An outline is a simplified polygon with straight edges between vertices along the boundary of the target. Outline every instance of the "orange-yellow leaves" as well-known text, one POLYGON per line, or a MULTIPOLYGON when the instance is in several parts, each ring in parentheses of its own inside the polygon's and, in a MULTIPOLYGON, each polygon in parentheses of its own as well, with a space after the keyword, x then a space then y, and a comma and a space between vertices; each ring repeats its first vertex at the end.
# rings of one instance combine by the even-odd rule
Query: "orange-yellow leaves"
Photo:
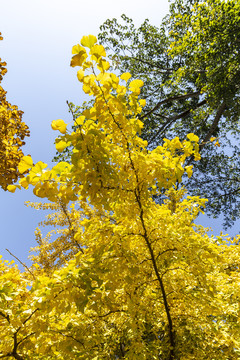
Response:
POLYGON ((16 185, 8 185, 7 190, 10 192, 14 193, 17 187, 16 185))
POLYGON ((81 66, 86 59, 87 57, 86 49, 78 44, 74 46, 73 46, 72 50, 72 54, 74 55, 71 60, 71 64, 69 64, 73 67, 77 66, 81 66))
POLYGON ((67 126, 67 124, 61 119, 57 120, 53 120, 51 124, 51 126, 53 130, 57 130, 61 132, 63 134, 67 133, 66 132, 67 126))
POLYGON ((23 156, 18 166, 18 169, 21 174, 25 172, 30 169, 33 165, 33 161, 31 157, 32 156, 23 156))
MULTIPOLYGON (((20 161, 23 156, 22 147, 25 143, 24 138, 29 135, 29 131, 27 126, 22 120, 23 111, 18 110, 17 106, 11 105, 6 99, 6 93, 0 85, 0 155, 0 186, 6 191, 8 186, 17 181, 20 174, 18 170, 18 165, 20 161)), ((0 60, 0 82, 2 81, 3 77, 7 71, 6 67, 6 63, 0 60)), ((9 188, 14 189, 13 186, 9 188)))
POLYGON ((78 55, 74 55, 71 60, 71 64, 69 64, 73 67, 77 66, 81 66, 85 60, 87 56, 84 54, 76 54, 78 55))

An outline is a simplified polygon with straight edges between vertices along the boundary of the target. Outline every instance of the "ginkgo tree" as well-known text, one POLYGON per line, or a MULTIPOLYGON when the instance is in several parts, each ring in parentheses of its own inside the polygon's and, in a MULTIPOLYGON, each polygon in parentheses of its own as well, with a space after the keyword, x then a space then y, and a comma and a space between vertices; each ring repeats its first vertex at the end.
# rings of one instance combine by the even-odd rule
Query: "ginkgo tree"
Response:
POLYGON ((76 73, 85 93, 95 99, 92 108, 84 111, 75 121, 75 131, 69 131, 66 123, 61 119, 52 122, 52 129, 62 133, 56 140, 56 149, 61 152, 70 144, 73 148, 71 162, 60 162, 50 169, 44 162, 34 163, 30 156, 23 157, 18 168, 23 177, 16 186, 9 186, 10 191, 31 186, 38 197, 47 199, 52 205, 33 205, 55 209, 56 213, 50 216, 49 222, 63 229, 53 248, 49 247, 49 239, 43 239, 38 230, 39 246, 39 257, 33 266, 22 273, 12 264, 1 261, 0 348, 0 358, 31 359, 121 359, 137 360, 238 359, 240 355, 239 290, 239 246, 228 246, 239 241, 220 237, 209 237, 205 229, 193 223, 207 200, 188 196, 186 190, 178 186, 184 174, 191 176, 192 166, 184 165, 189 157, 200 160, 198 137, 191 132, 182 143, 177 137, 150 151, 147 142, 139 137, 143 124, 137 117, 146 103, 138 98, 143 82, 139 80, 132 80, 129 73, 122 74, 120 78, 108 71, 110 66, 104 49, 93 35, 82 37, 81 43, 73 47, 72 66, 81 68, 76 73), (153 198, 160 193, 165 195, 162 204, 156 203, 153 198))
MULTIPOLYGON (((24 155, 21 147, 25 144, 24 139, 27 136, 29 136, 29 132, 28 127, 22 120, 22 116, 23 112, 18 109, 18 107, 9 103, 6 98, 6 92, 0 85, 0 185, 5 191, 7 188, 7 186, 17 181, 20 174, 18 170, 18 165, 21 159, 24 155)), ((0 84, 3 78, 7 71, 6 67, 6 63, 0 60, 0 84)), ((0 32, 0 40, 3 39, 0 32)))

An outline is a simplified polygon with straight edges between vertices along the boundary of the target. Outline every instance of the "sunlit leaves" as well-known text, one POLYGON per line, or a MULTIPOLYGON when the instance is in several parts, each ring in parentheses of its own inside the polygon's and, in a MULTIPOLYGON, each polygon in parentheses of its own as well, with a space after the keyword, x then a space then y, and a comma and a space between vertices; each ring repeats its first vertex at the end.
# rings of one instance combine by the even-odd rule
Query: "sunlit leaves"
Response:
POLYGON ((67 133, 66 132, 67 125, 63 120, 59 119, 60 120, 53 120, 51 126, 53 130, 57 130, 61 132, 63 134, 67 133))
POLYGON ((25 172, 30 169, 33 165, 33 161, 31 157, 32 156, 23 156, 18 166, 18 169, 21 174, 25 172))
POLYGON ((187 134, 187 137, 190 141, 197 142, 199 141, 199 137, 198 136, 193 134, 194 133, 191 133, 187 134))
POLYGON ((62 152, 68 145, 68 143, 62 140, 61 140, 57 142, 56 143, 56 149, 58 152, 62 152))
POLYGON ((104 53, 95 43, 95 36, 84 37, 81 44, 92 49, 92 62, 83 61, 78 77, 86 93, 93 97, 92 107, 84 110, 74 121, 74 131, 66 132, 66 123, 62 120, 52 121, 52 130, 59 130, 61 134, 55 141, 56 147, 61 153, 69 144, 72 148, 72 155, 68 162, 60 162, 51 168, 41 161, 34 166, 30 157, 24 157, 21 162, 22 172, 29 171, 18 183, 23 187, 33 186, 34 195, 52 202, 47 204, 27 204, 35 208, 53 210, 41 225, 53 225, 53 230, 43 236, 39 228, 35 232, 38 245, 32 258, 37 263, 21 274, 16 268, 0 263, 1 276, 0 293, 2 300, 0 318, 4 342, 0 341, 0 357, 44 359, 80 359, 85 360, 123 358, 131 360, 166 359, 218 359, 225 360, 236 357, 240 348, 239 295, 239 264, 240 253, 239 246, 227 247, 229 239, 209 237, 206 230, 194 223, 197 216, 203 210, 206 200, 188 196, 185 189, 180 186, 184 173, 191 177, 192 165, 185 166, 187 158, 199 158, 198 137, 191 132, 183 142, 178 137, 164 140, 162 145, 150 150, 146 141, 139 137, 143 124, 139 116, 146 101, 137 99, 143 82, 135 79, 128 84, 129 76, 118 77, 102 66, 104 53), (153 200, 156 195, 162 200, 158 203, 153 200))
POLYGON ((88 47, 90 50, 94 45, 95 43, 96 45, 97 39, 94 35, 89 35, 87 36, 83 36, 81 40, 81 45, 85 47, 88 47))
POLYGON ((8 185, 7 190, 13 193, 14 193, 17 187, 16 185, 8 185))
POLYGON ((91 47, 90 54, 92 55, 92 59, 98 61, 99 58, 102 57, 106 57, 106 52, 103 46, 101 45, 95 45, 91 47))
POLYGON ((144 84, 142 80, 134 80, 130 82, 129 87, 130 91, 131 91, 136 94, 139 95, 140 93, 140 89, 144 84))
POLYGON ((73 56, 71 60, 71 66, 73 67, 77 66, 81 66, 85 60, 86 58, 86 54, 84 53, 82 54, 78 54, 73 56))
POLYGON ((131 75, 128 71, 127 73, 123 73, 120 77, 121 79, 126 81, 127 82, 131 77, 131 75))

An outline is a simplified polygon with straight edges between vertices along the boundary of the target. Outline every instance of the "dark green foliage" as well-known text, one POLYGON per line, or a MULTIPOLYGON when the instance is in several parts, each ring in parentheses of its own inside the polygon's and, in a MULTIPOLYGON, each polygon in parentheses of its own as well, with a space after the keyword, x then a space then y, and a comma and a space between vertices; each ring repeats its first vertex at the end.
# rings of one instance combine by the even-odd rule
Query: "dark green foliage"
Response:
POLYGON ((142 136, 147 139, 151 148, 161 144, 163 139, 178 136, 181 140, 185 138, 187 133, 193 132, 199 136, 202 159, 199 163, 193 163, 195 169, 193 177, 185 183, 190 192, 208 198, 207 212, 215 217, 223 213, 225 218, 225 227, 230 226, 240 215, 240 162, 239 155, 240 81, 240 1, 233 1, 209 0, 205 2, 177 0, 171 4, 170 13, 163 21, 159 27, 152 26, 147 19, 139 28, 135 28, 132 20, 123 15, 120 24, 116 19, 108 20, 101 26, 100 41, 110 52, 116 70, 120 72, 128 71, 136 78, 141 78, 145 83, 141 96, 147 100, 147 105, 142 116, 145 126, 142 136), (218 138, 221 147, 215 145, 218 138), (215 141, 209 141, 213 137, 217 137, 215 141))

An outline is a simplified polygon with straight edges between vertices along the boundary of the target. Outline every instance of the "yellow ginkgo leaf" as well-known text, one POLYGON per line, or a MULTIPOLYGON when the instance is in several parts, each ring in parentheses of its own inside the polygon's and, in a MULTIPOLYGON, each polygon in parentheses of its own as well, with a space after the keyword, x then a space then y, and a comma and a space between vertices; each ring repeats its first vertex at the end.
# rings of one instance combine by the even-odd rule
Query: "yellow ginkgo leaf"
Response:
POLYGON ((28 170, 33 166, 33 161, 31 157, 32 156, 23 156, 18 166, 18 169, 20 173, 23 173, 28 170))
POLYGON ((59 120, 53 120, 51 124, 52 129, 54 130, 58 130, 63 134, 67 133, 66 132, 67 124, 61 119, 57 119, 59 120))
POLYGON ((68 145, 65 141, 61 140, 57 142, 55 146, 57 151, 60 152, 62 152, 68 145))
POLYGON ((70 66, 73 67, 78 66, 82 66, 83 63, 87 57, 87 54, 82 53, 80 54, 74 55, 71 60, 70 66))
POLYGON ((29 183, 25 177, 24 177, 20 179, 19 182, 19 183, 23 188, 28 189, 29 185, 29 183))
POLYGON ((93 60, 97 60, 101 57, 105 57, 106 56, 106 52, 103 46, 101 45, 95 44, 97 45, 92 46, 90 53, 92 56, 93 60))
POLYGON ((81 40, 81 45, 89 48, 90 50, 97 41, 97 38, 93 35, 89 35, 87 36, 83 36, 81 40))
POLYGON ((110 63, 104 59, 101 58, 98 63, 97 68, 101 71, 107 71, 110 67, 110 63))
POLYGON ((126 81, 126 82, 131 78, 131 74, 128 72, 124 73, 120 76, 121 79, 126 81))
POLYGON ((81 46, 78 44, 72 47, 72 53, 73 55, 78 54, 86 54, 86 52, 85 48, 81 46))
POLYGON ((140 92, 140 86, 141 88, 144 84, 145 83, 141 80, 136 79, 132 81, 131 81, 129 85, 129 87, 130 91, 131 91, 136 94, 139 94, 140 92))
POLYGON ((38 161, 40 162, 37 162, 35 166, 31 169, 31 172, 37 174, 41 174, 43 171, 47 166, 47 164, 42 162, 43 161, 38 161))
POLYGON ((192 172, 193 165, 189 165, 191 166, 186 166, 185 169, 186 173, 187 173, 189 179, 192 175, 193 171, 192 172))
POLYGON ((77 73, 77 77, 80 82, 82 82, 84 78, 85 74, 83 70, 81 68, 77 73))
POLYGON ((7 190, 10 192, 14 193, 17 187, 16 185, 8 185, 7 190))
POLYGON ((83 116, 79 116, 75 121, 74 125, 83 125, 85 118, 85 116, 81 115, 83 116))
POLYGON ((144 107, 146 104, 146 100, 144 99, 140 99, 139 102, 140 106, 144 107))
POLYGON ((192 133, 190 133, 186 135, 188 136, 187 137, 190 141, 197 142, 199 141, 199 137, 196 135, 192 133))

